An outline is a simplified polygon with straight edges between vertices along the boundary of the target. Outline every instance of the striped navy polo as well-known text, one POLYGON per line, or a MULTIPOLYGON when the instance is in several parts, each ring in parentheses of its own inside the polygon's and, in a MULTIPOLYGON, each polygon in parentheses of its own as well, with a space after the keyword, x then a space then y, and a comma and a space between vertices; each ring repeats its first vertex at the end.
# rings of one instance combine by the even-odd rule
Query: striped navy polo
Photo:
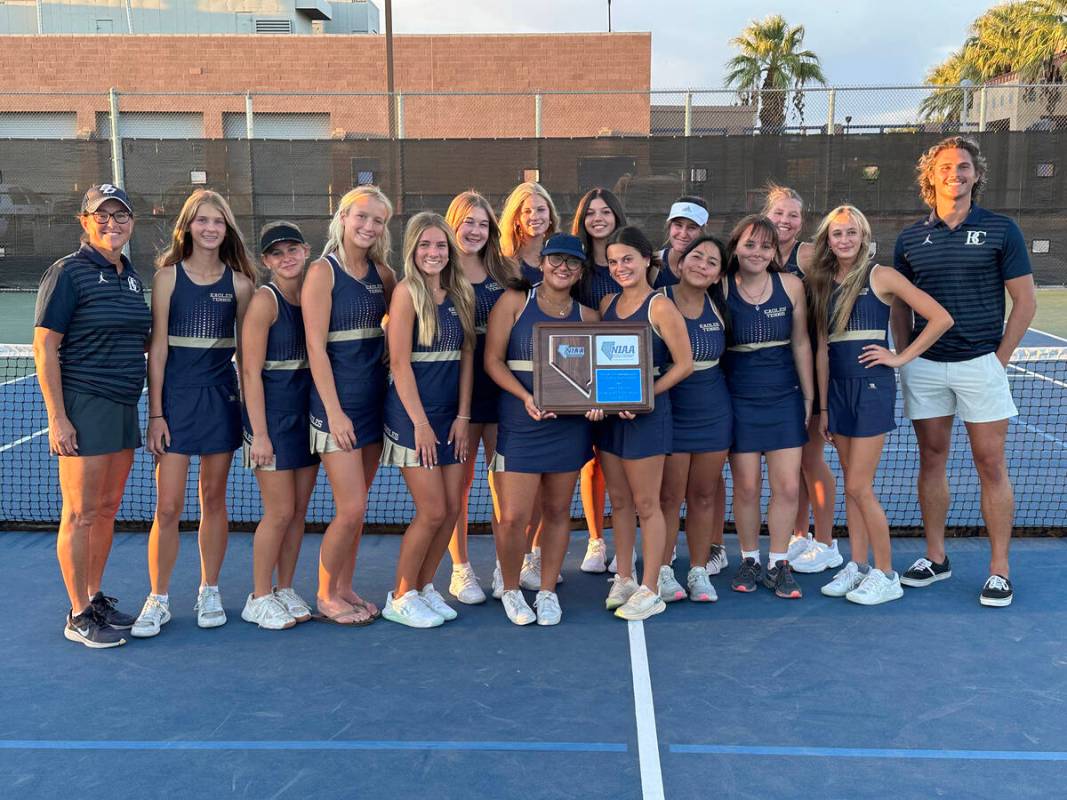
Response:
MULTIPOLYGON (((1001 342, 1005 315, 1005 281, 1032 273, 1025 240, 1016 223, 1008 217, 973 206, 965 219, 956 229, 951 229, 933 213, 905 229, 897 239, 894 256, 894 266, 918 287, 932 296, 953 315, 954 325, 922 356, 932 361, 955 362, 972 359, 995 351, 1001 342)), ((913 336, 922 331, 927 321, 916 313, 913 336)))
POLYGON ((90 245, 84 244, 79 250, 55 262, 42 277, 36 302, 35 325, 64 334, 59 355, 63 388, 108 398, 124 404, 136 405, 140 397, 146 376, 145 349, 151 326, 151 313, 146 303, 142 280, 126 257, 122 257, 122 273, 90 245))

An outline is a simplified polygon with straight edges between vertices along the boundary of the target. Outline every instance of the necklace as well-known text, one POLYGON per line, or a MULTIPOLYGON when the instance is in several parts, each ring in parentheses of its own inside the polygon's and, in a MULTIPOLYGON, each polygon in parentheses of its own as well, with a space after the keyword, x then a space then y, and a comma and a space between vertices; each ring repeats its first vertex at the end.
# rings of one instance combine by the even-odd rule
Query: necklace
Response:
POLYGON ((573 299, 569 299, 567 303, 561 307, 555 304, 549 302, 546 298, 539 294, 538 299, 546 313, 554 314, 559 317, 565 317, 571 310, 573 303, 573 299), (548 306, 548 308, 543 307, 548 306))
MULTIPOLYGON (((758 312, 764 301, 756 301, 753 296, 745 289, 743 281, 740 277, 738 280, 738 287, 749 303, 753 305, 758 312)), ((759 291, 755 293, 755 298, 761 297, 766 290, 771 280, 771 275, 767 272, 766 278, 759 291)))

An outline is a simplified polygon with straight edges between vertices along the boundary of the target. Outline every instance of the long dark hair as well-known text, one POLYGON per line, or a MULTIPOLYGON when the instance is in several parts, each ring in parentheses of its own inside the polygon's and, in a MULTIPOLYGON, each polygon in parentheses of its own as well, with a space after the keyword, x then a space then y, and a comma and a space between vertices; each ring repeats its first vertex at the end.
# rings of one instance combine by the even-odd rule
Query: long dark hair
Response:
POLYGON ((779 239, 776 225, 766 216, 759 214, 750 214, 738 222, 731 232, 727 247, 729 255, 727 273, 732 276, 738 271, 739 265, 736 253, 737 247, 744 233, 750 228, 754 228, 756 233, 762 233, 770 239, 774 249, 774 254, 768 267, 768 272, 782 272, 783 268, 779 261, 778 250, 779 239))
POLYGON ((585 226, 584 221, 590 205, 594 199, 601 199, 612 212, 615 218, 615 227, 612 233, 627 225, 626 214, 618 197, 611 191, 602 187, 597 187, 587 192, 581 199, 572 221, 571 233, 580 239, 587 255, 580 283, 582 295, 587 297, 591 295, 592 289, 593 272, 595 265, 594 258, 593 241, 585 226))
POLYGON ((635 226, 628 225, 616 229, 609 237, 607 243, 608 248, 614 244, 622 244, 633 248, 638 251, 641 256, 649 259, 649 266, 646 272, 646 280, 651 287, 652 281, 651 276, 655 274, 652 270, 658 270, 660 266, 660 261, 651 244, 643 232, 635 226))
POLYGON ((724 287, 727 276, 726 268, 727 262, 727 247, 719 238, 711 234, 703 234, 692 241, 683 253, 679 263, 684 264, 685 259, 698 247, 705 243, 710 243, 719 250, 721 267, 719 279, 708 287, 707 293, 723 321, 725 334, 728 340, 731 333, 731 322, 724 287))

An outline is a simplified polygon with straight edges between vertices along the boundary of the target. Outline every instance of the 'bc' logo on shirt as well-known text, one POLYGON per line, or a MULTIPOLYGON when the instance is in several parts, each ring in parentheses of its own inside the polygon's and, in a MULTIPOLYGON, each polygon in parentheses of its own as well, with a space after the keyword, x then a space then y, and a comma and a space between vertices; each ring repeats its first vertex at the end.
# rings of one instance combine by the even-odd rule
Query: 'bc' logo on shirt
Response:
POLYGON ((983 245, 987 236, 987 231, 967 231, 967 237, 966 235, 965 245, 978 246, 983 245))

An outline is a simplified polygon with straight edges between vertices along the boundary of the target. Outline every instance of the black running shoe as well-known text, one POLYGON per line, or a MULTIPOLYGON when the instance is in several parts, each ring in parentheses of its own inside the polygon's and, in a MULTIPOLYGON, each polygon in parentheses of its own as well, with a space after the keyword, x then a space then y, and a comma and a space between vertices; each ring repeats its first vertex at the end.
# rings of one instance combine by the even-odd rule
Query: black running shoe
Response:
POLYGON ((900 580, 901 584, 911 587, 925 587, 935 582, 950 578, 952 573, 949 560, 946 554, 944 561, 940 563, 934 562, 924 557, 916 560, 901 576, 900 580))
POLYGON ((105 596, 101 592, 97 592, 90 600, 90 604, 107 625, 118 630, 130 630, 135 623, 136 617, 120 611, 116 608, 116 598, 105 596))
POLYGON ((778 597, 789 599, 798 599, 802 597, 801 589, 794 579, 792 569, 787 560, 781 560, 765 571, 762 581, 765 587, 773 590, 778 597))
POLYGON ((1013 588, 1009 579, 1000 575, 994 574, 987 579, 980 595, 980 605, 995 607, 1002 607, 1010 605, 1013 599, 1013 588))
POLYGON ((90 648, 97 649, 109 648, 124 645, 126 641, 121 632, 106 624, 92 605, 83 612, 75 617, 69 612, 64 630, 64 637, 71 641, 80 643, 90 648))
POLYGON ((734 591, 743 592, 755 592, 762 577, 762 565, 753 558, 748 557, 743 559, 741 564, 731 583, 731 587, 734 591))

